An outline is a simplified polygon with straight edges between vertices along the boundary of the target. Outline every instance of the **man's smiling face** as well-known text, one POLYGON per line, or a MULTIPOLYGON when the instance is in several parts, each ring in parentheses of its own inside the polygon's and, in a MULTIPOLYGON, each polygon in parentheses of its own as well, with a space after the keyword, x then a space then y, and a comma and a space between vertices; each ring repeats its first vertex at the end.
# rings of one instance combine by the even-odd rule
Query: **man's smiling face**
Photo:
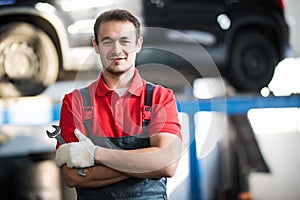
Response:
POLYGON ((109 21, 101 24, 99 28, 99 32, 98 37, 99 44, 95 47, 95 43, 94 45, 96 52, 100 54, 101 59, 104 69, 114 74, 122 74, 126 72, 135 66, 136 55, 140 50, 142 43, 142 38, 136 36, 136 30, 134 26, 131 22, 127 21, 109 21))

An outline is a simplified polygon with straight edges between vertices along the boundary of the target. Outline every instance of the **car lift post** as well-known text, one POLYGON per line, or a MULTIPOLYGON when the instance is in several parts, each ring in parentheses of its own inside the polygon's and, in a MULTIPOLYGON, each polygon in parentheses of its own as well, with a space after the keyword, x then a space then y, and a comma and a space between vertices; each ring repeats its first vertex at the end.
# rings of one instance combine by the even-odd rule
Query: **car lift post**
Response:
MULTIPOLYGON (((238 176, 235 184, 240 184, 234 186, 234 198, 240 200, 250 200, 251 196, 248 190, 248 175, 249 171, 245 170, 245 166, 254 168, 258 171, 268 173, 270 170, 263 157, 260 151, 253 131, 250 122, 248 121, 247 114, 250 109, 259 108, 275 108, 300 107, 300 95, 296 95, 280 97, 275 97, 273 96, 267 97, 248 95, 250 96, 243 95, 241 96, 237 96, 227 97, 225 101, 226 103, 226 114, 229 118, 236 132, 234 143, 233 151, 236 155, 232 162, 237 162, 232 164, 236 166, 237 174, 238 176)), ((191 200, 204 200, 202 192, 203 186, 201 186, 201 175, 200 171, 201 165, 201 161, 197 159, 196 147, 197 149, 196 141, 193 140, 190 147, 190 169, 191 181, 190 185, 191 191, 191 200)), ((197 111, 215 111, 224 112, 222 105, 214 107, 217 109, 212 109, 212 99, 207 100, 198 100, 198 105, 195 106, 195 102, 180 102, 180 111, 183 112, 188 113, 190 121, 191 138, 195 139, 195 133, 194 116, 197 111), (218 108, 222 108, 219 111, 218 108)), ((225 197, 225 199, 232 199, 232 196, 225 197)), ((225 99, 219 99, 222 104, 225 99)))

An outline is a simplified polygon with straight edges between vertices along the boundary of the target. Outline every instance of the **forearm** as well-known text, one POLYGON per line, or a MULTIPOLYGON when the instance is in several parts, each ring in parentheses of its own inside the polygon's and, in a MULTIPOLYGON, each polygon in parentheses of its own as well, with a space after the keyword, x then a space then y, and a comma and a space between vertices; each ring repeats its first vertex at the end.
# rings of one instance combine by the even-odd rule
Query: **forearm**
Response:
POLYGON ((125 172, 123 173, 133 177, 140 178, 156 178, 167 177, 169 178, 173 176, 176 170, 178 164, 178 160, 177 160, 170 164, 169 164, 165 167, 155 170, 154 168, 144 172, 135 172, 129 171, 130 172, 125 172))
POLYGON ((125 173, 132 176, 144 178, 149 178, 166 176, 170 177, 174 174, 177 166, 178 161, 180 157, 181 151, 181 143, 180 139, 176 136, 166 133, 168 134, 158 134, 152 137, 151 140, 152 146, 148 148, 145 148, 133 150, 121 150, 111 149, 97 148, 95 155, 96 162, 100 163, 109 167, 125 173))
POLYGON ((65 165, 61 167, 62 172, 66 185, 70 187, 100 187, 105 186, 124 180, 128 178, 129 176, 115 170, 108 168, 109 167, 99 165, 91 167, 91 169, 86 169, 83 171, 87 174, 84 177, 77 174, 77 169, 73 168, 69 168, 65 165))

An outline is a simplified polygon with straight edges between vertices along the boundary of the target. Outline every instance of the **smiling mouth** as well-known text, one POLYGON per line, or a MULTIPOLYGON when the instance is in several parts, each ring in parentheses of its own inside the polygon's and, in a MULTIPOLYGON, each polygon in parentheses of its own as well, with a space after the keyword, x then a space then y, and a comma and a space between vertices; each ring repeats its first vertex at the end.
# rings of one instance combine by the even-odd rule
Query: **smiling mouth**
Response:
POLYGON ((116 57, 110 57, 110 60, 113 61, 118 61, 122 60, 126 58, 125 56, 120 56, 116 57))

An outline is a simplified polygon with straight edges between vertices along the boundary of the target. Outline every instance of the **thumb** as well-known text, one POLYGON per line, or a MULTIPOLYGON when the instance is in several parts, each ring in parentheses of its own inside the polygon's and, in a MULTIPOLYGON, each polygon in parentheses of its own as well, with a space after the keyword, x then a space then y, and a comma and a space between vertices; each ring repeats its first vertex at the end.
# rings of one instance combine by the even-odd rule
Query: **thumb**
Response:
POLYGON ((77 128, 76 130, 75 128, 74 133, 79 141, 84 141, 88 139, 85 135, 83 135, 77 128))

